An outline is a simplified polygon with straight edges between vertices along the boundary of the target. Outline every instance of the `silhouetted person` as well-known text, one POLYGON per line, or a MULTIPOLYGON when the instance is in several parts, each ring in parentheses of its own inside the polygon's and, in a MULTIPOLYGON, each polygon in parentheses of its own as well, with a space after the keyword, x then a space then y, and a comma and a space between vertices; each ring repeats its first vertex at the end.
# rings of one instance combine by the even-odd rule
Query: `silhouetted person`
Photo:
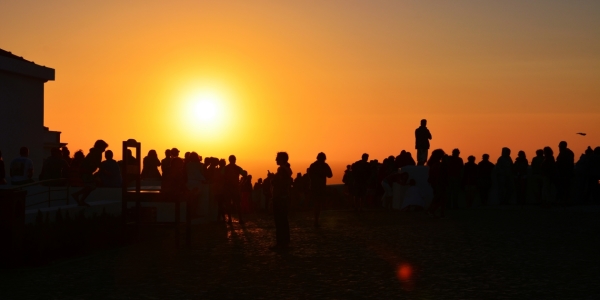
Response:
MULTIPOLYGON (((133 153, 131 149, 126 149, 125 153, 126 159, 124 156, 122 160, 118 162, 119 166, 123 171, 124 167, 126 171, 129 165, 130 166, 134 169, 138 169, 138 163, 137 159, 133 156, 133 153), (125 161, 127 162, 127 166, 125 165, 125 161)), ((133 182, 137 179, 137 175, 133 173, 127 172, 125 178, 122 179, 126 181, 127 185, 131 184, 133 182)))
POLYGON ((447 176, 445 168, 442 164, 442 159, 446 153, 441 149, 437 149, 432 152, 431 156, 427 162, 427 165, 429 169, 429 173, 428 180, 433 190, 433 197, 432 202, 428 210, 431 215, 435 215, 435 213, 440 209, 440 217, 444 217, 444 205, 446 197, 446 192, 447 176))
POLYGON ((416 163, 411 154, 411 153, 404 150, 402 150, 400 154, 395 158, 395 165, 397 168, 401 168, 405 166, 414 166, 417 164, 416 163))
POLYGON ((28 158, 29 154, 29 149, 26 147, 21 147, 19 151, 20 156, 12 160, 10 167, 10 171, 11 181, 12 185, 21 185, 33 182, 33 177, 34 169, 33 162, 28 158))
POLYGON ((72 159, 70 155, 70 151, 67 146, 63 146, 60 150, 62 155, 62 158, 70 165, 72 161, 72 159))
POLYGON ((542 166, 544 159, 544 152, 541 148, 536 151, 536 156, 532 159, 531 166, 531 176, 530 181, 533 191, 535 202, 536 204, 542 203, 542 199, 543 181, 544 183, 542 166))
POLYGON ((597 204, 600 203, 600 147, 596 147, 593 152, 592 173, 592 201, 597 204))
POLYGON ((512 159, 510 155, 511 151, 508 147, 503 147, 501 156, 498 159, 496 165, 496 172, 498 187, 498 196, 500 204, 509 204, 512 195, 513 175, 513 163, 512 159))
MULTIPOLYGON (((68 163, 62 158, 62 153, 58 147, 52 147, 51 150, 51 156, 45 159, 43 164, 42 169, 40 176, 40 180, 50 180, 63 178, 65 174, 69 167, 68 163)), ((52 183, 49 185, 62 185, 62 183, 52 183)))
POLYGON ((548 203, 554 201, 555 193, 555 189, 557 178, 556 162, 554 156, 553 150, 549 147, 544 147, 544 160, 542 164, 542 171, 544 183, 543 184, 543 202, 548 203))
POLYGON ((427 160, 428 155, 428 151, 430 147, 430 142, 428 141, 432 139, 432 135, 426 126, 427 124, 427 120, 422 118, 421 122, 421 126, 415 130, 416 147, 417 153, 417 165, 424 165, 427 160))
POLYGON ((110 149, 104 152, 105 160, 101 162, 98 173, 102 187, 110 187, 117 188, 122 187, 122 174, 118 163, 113 159, 114 155, 110 149))
POLYGON ((459 149, 454 149, 452 152, 452 156, 449 157, 448 172, 449 186, 448 184, 449 194, 449 201, 448 205, 453 209, 458 209, 458 202, 460 194, 461 188, 461 175, 464 164, 463 160, 460 156, 460 152, 459 149))
POLYGON ((463 184, 465 188, 465 198, 467 207, 471 207, 474 201, 475 195, 477 191, 478 179, 478 166, 475 162, 475 156, 469 156, 467 162, 464 166, 463 179, 463 184))
POLYGON ((187 183, 186 179, 186 172, 184 163, 183 159, 179 155, 180 151, 176 148, 172 148, 171 151, 170 169, 170 173, 167 180, 163 181, 161 189, 165 192, 170 193, 175 197, 180 196, 184 191, 187 183))
POLYGON ((332 178, 332 171, 330 167, 326 162, 326 157, 325 153, 321 152, 317 155, 317 160, 311 164, 308 170, 308 174, 310 178, 310 185, 311 195, 313 200, 315 217, 314 222, 314 227, 319 227, 319 219, 321 207, 325 201, 327 196, 326 189, 326 184, 327 178, 332 178))
POLYGON ((290 234, 288 217, 288 213, 290 197, 290 190, 292 183, 292 172, 289 162, 289 155, 285 152, 278 152, 276 158, 276 162, 279 167, 272 179, 273 207, 273 211, 276 230, 276 244, 270 248, 275 250, 288 248, 290 241, 290 234))
POLYGON ((73 158, 69 167, 68 174, 66 178, 68 179, 68 185, 72 187, 83 187, 84 183, 82 177, 81 166, 85 157, 85 156, 82 150, 77 150, 79 151, 75 152, 73 158))
POLYGON ((369 181, 371 174, 371 168, 368 161, 369 156, 366 152, 362 155, 362 159, 356 162, 352 166, 352 171, 354 179, 355 199, 356 207, 356 211, 361 211, 363 206, 367 199, 367 190, 369 181))
POLYGON ((351 165, 347 165, 343 176, 342 181, 344 185, 344 193, 346 197, 346 200, 350 203, 355 194, 354 189, 354 177, 352 172, 351 165))
POLYGON ((519 151, 516 159, 515 160, 514 167, 515 185, 516 189, 517 203, 521 204, 525 204, 526 201, 527 191, 528 172, 529 164, 524 151, 519 151))
POLYGON ((165 157, 161 162, 162 179, 164 180, 168 180, 168 177, 170 173, 171 163, 171 149, 167 149, 166 151, 165 149, 165 157))
POLYGON ((161 175, 158 169, 159 166, 161 166, 161 163, 155 150, 150 150, 147 155, 143 160, 143 168, 141 174, 141 179, 152 180, 157 180, 157 181, 161 179, 161 175))
POLYGON ((580 203, 587 203, 590 199, 592 191, 593 183, 593 150, 588 146, 584 153, 580 157, 578 161, 575 166, 576 188, 579 192, 577 196, 577 201, 580 203))
POLYGON ((253 186, 252 183, 252 175, 249 175, 242 177, 240 184, 241 194, 241 208, 244 213, 248 213, 251 211, 252 197, 253 186))
POLYGON ((217 161, 218 166, 214 170, 212 176, 212 180, 211 187, 214 194, 215 199, 217 202, 218 208, 217 217, 217 221, 226 221, 225 215, 229 213, 228 207, 226 202, 224 186, 225 171, 226 161, 223 159, 217 161))
POLYGON ((83 160, 80 167, 81 176, 84 184, 84 187, 79 191, 71 194, 79 206, 90 206, 84 201, 89 195, 96 187, 97 182, 94 174, 100 166, 102 159, 102 154, 108 146, 106 142, 102 140, 97 140, 94 145, 94 146, 83 160))
MULTIPOLYGON (((301 201, 304 200, 304 190, 305 186, 304 179, 302 173, 298 172, 295 177, 293 182, 292 191, 292 197, 293 201, 297 201, 299 205, 301 201)), ((302 203, 305 204, 307 203, 302 203)))
MULTIPOLYGON (((233 155, 229 155, 229 164, 225 166, 224 181, 224 188, 226 200, 226 203, 229 204, 232 209, 230 211, 234 209, 238 212, 239 219, 239 223, 244 223, 243 219, 243 215, 241 207, 241 197, 240 180, 240 176, 246 176, 248 173, 236 164, 237 158, 233 155)), ((233 222, 230 214, 228 222, 231 223, 233 222)))
POLYGON ((0 185, 4 185, 7 184, 6 178, 5 165, 2 157, 2 153, 0 150, 0 185))
POLYGON ((191 214, 194 218, 198 216, 198 207, 200 203, 201 199, 201 192, 202 184, 205 180, 200 162, 199 155, 195 152, 191 152, 188 157, 184 165, 187 179, 186 185, 188 192, 191 214))
POLYGON ((477 167, 478 175, 478 188, 482 205, 487 205, 488 203, 490 192, 492 185, 492 173, 495 166, 492 162, 489 161, 489 154, 483 154, 482 159, 478 164, 478 169, 477 167))
POLYGON ((272 206, 272 197, 273 199, 272 190, 272 182, 274 174, 269 171, 268 171, 267 175, 264 181, 263 182, 263 193, 265 200, 265 207, 266 212, 269 212, 272 206))
POLYGON ((416 164, 416 163, 412 156, 411 152, 409 152, 407 151, 405 155, 405 166, 415 166, 416 164))
POLYGON ((571 188, 574 166, 574 154, 567 146, 567 142, 562 140, 559 144, 559 153, 556 159, 557 171, 558 175, 557 182, 557 191, 558 201, 562 204, 568 204, 570 201, 570 196, 571 188))

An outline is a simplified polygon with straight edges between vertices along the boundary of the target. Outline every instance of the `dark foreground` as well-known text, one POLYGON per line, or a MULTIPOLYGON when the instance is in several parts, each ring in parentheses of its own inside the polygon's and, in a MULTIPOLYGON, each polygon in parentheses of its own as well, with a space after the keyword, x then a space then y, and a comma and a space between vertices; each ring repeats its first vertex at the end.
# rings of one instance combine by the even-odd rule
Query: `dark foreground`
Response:
POLYGON ((159 227, 144 227, 140 243, 35 268, 0 270, 0 299, 306 299, 357 299, 361 298, 454 299, 600 299, 600 212, 584 212, 557 208, 515 207, 505 209, 478 209, 449 211, 445 219, 433 219, 423 213, 401 213, 376 210, 360 214, 347 211, 325 211, 322 217, 323 224, 320 229, 313 228, 309 212, 291 215, 292 248, 285 252, 273 252, 267 249, 273 242, 274 228, 270 216, 254 215, 243 225, 199 225, 194 227, 192 248, 174 248, 173 230, 159 227))

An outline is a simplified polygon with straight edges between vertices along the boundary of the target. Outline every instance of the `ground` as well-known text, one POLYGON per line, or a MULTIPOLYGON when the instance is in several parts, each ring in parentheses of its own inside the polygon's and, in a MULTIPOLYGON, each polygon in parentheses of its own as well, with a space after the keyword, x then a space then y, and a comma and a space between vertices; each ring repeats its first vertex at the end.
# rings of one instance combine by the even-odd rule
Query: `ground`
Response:
POLYGON ((445 218, 434 219, 422 212, 403 213, 375 210, 359 213, 342 210, 322 213, 322 228, 314 229, 310 212, 299 212, 291 215, 292 245, 288 251, 272 252, 268 248, 274 242, 274 227, 270 216, 263 214, 252 215, 244 225, 236 224, 226 226, 222 224, 194 225, 192 247, 174 247, 174 231, 167 227, 144 226, 139 241, 123 247, 99 251, 90 255, 55 262, 43 267, 0 270, 0 299, 308 299, 600 299, 600 210, 509 206, 504 208, 480 208, 449 211, 445 218))

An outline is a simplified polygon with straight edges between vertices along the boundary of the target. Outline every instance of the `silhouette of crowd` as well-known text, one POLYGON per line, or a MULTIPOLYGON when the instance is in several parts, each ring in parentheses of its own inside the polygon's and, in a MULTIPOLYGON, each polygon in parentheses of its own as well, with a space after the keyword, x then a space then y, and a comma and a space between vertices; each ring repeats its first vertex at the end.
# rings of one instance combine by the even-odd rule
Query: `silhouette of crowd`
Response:
MULTIPOLYGON (((518 151, 514 160, 510 148, 502 148, 496 163, 491 162, 489 154, 483 154, 480 161, 470 154, 464 162, 459 149, 453 149, 448 155, 443 149, 434 149, 429 156, 431 135, 426 120, 421 120, 421 126, 415 130, 416 161, 410 151, 403 150, 396 156, 390 155, 381 162, 364 153, 359 160, 347 166, 342 179, 345 202, 359 212, 367 208, 383 207, 391 210, 394 197, 394 185, 403 187, 404 203, 401 210, 423 210, 432 215, 443 217, 445 210, 478 205, 489 205, 493 198, 499 205, 520 204, 560 204, 565 205, 595 203, 600 202, 600 147, 586 149, 577 160, 565 141, 558 143, 558 154, 549 146, 537 150, 530 163, 525 151, 518 151), (428 184, 432 191, 431 203, 426 207, 419 185, 428 184), (408 171, 412 169, 428 170, 426 178, 412 178, 408 171)), ((98 187, 116 187, 129 186, 139 175, 146 185, 161 185, 161 192, 188 198, 193 217, 198 217, 207 199, 217 207, 217 221, 232 223, 235 214, 239 223, 243 223, 245 214, 258 211, 266 211, 273 214, 277 232, 277 243, 273 248, 286 248, 290 240, 287 216, 290 209, 310 208, 314 210, 314 226, 319 228, 321 211, 331 200, 326 180, 334 175, 326 160, 326 153, 319 153, 304 175, 298 171, 294 179, 287 152, 279 152, 276 157, 277 171, 253 182, 253 176, 239 166, 235 155, 230 155, 228 159, 212 157, 203 158, 195 152, 186 152, 182 158, 177 148, 166 149, 162 161, 155 150, 150 150, 141 162, 141 173, 138 169, 140 157, 134 157, 131 150, 126 149, 123 160, 116 162, 106 142, 98 139, 86 155, 81 149, 72 154, 67 147, 51 148, 51 155, 44 160, 39 179, 52 185, 67 185, 81 188, 70 195, 79 206, 89 206, 85 199, 98 187), (132 165, 138 173, 121 172, 132 165)), ((10 162, 9 169, 12 185, 22 185, 33 182, 34 167, 26 147, 21 147, 19 157, 10 162)), ((5 165, 0 151, 0 185, 7 183, 5 165)))

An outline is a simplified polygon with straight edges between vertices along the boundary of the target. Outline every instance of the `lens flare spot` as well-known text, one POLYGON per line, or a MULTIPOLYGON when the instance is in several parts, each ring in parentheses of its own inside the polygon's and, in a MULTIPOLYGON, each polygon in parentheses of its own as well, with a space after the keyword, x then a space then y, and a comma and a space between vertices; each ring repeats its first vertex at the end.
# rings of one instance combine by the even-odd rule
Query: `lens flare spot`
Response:
POLYGON ((397 276, 400 281, 408 281, 412 279, 413 273, 413 269, 411 265, 406 263, 405 263, 403 264, 402 264, 398 267, 397 276))

